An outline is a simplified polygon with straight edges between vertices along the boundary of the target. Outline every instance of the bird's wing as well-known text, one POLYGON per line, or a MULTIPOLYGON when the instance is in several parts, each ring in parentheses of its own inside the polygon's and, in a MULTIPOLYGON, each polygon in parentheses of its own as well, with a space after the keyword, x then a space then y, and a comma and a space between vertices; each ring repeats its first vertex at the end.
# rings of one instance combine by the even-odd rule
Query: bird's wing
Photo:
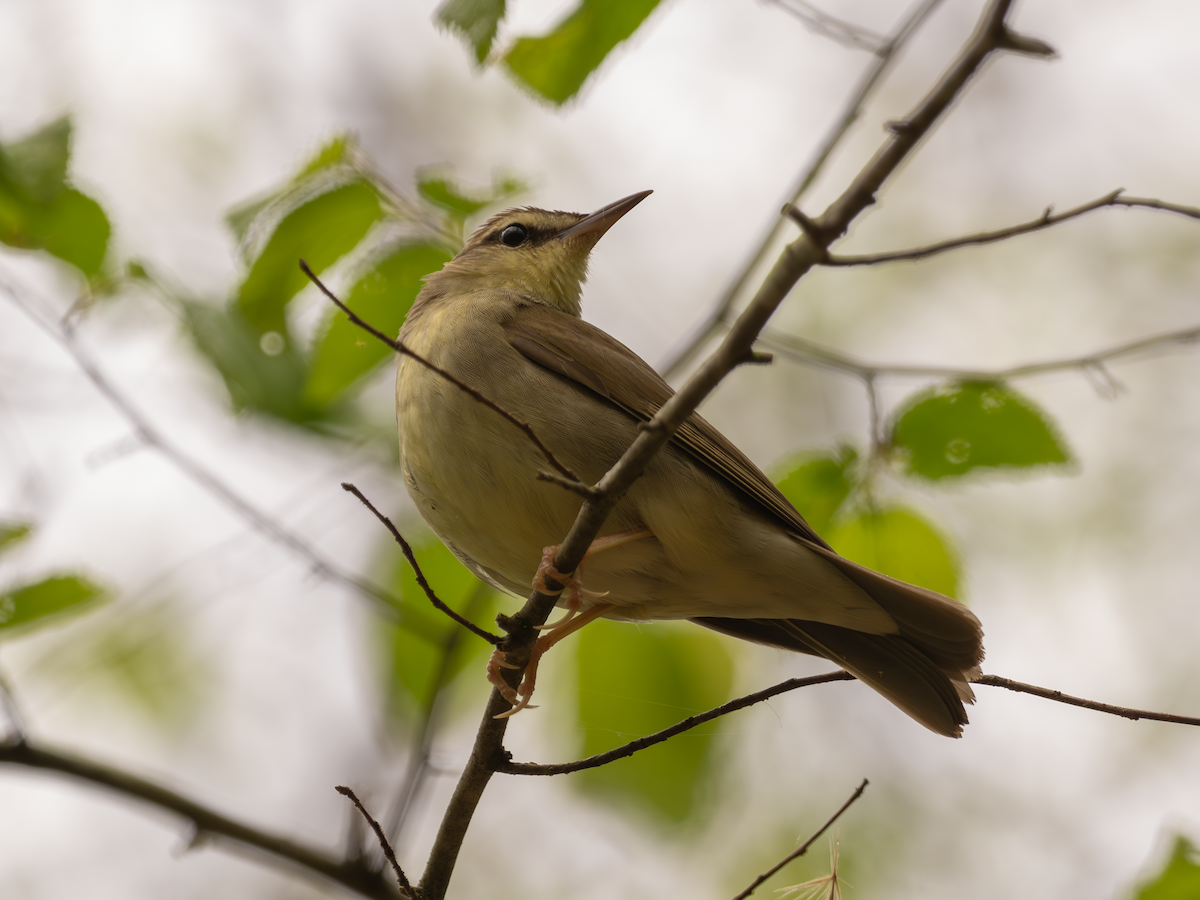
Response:
MULTIPOLYGON (((532 361, 577 383, 606 399, 638 420, 648 421, 675 392, 643 359, 614 338, 587 322, 541 303, 522 303, 502 326, 512 347, 532 361)), ((694 412, 671 439, 674 444, 752 501, 798 537, 826 550, 830 549, 761 470, 705 419, 694 412)))

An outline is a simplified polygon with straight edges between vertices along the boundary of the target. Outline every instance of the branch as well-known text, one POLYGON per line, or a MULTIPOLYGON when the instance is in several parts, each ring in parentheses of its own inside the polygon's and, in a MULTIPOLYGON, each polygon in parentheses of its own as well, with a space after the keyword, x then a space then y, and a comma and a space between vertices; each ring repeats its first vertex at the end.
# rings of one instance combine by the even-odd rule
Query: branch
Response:
MULTIPOLYGON (((556 553, 553 564, 559 572, 575 572, 611 509, 686 419, 728 373, 746 360, 761 329, 800 278, 821 260, 829 243, 841 236, 858 214, 874 203, 876 193, 944 113, 987 58, 996 50, 1051 53, 1044 44, 1012 34, 1004 21, 1012 0, 992 0, 960 56, 903 125, 895 128, 885 144, 841 196, 816 221, 819 237, 807 232, 786 246, 748 307, 740 315, 717 350, 644 427, 620 460, 597 482, 598 496, 584 500, 573 526, 556 553)), ((511 707, 494 688, 467 763, 444 816, 419 887, 428 900, 442 900, 473 813, 495 769, 504 762, 502 744, 506 720, 493 718, 511 707)), ((529 660, 538 626, 546 621, 558 598, 535 590, 517 615, 499 620, 510 636, 503 646, 510 668, 504 675, 515 686, 529 660)))
POLYGON ((1159 334, 1113 346, 1103 350, 1081 356, 1040 362, 993 370, 960 369, 947 367, 890 365, 865 363, 801 338, 779 332, 765 330, 758 342, 801 363, 856 375, 867 382, 881 376, 908 377, 933 377, 969 381, 1003 381, 1060 371, 1079 370, 1086 372, 1106 371, 1104 364, 1178 344, 1193 344, 1200 341, 1200 325, 1159 334))
POLYGON ((862 49, 878 55, 887 44, 884 36, 831 15, 806 0, 772 0, 776 5, 798 19, 813 31, 851 49, 862 49))
POLYGON ((1101 208, 1122 206, 1132 208, 1138 207, 1172 212, 1200 220, 1200 209, 1166 202, 1150 198, 1124 197, 1122 189, 1118 189, 1095 200, 1059 214, 1052 214, 1052 207, 1048 207, 1039 218, 1020 224, 992 231, 973 234, 909 250, 878 254, 827 256, 824 264, 833 267, 842 267, 872 265, 903 260, 918 260, 963 247, 990 244, 1051 227, 1101 208))
POLYGON ((478 626, 455 611, 437 596, 425 577, 410 546, 389 518, 383 515, 361 492, 355 485, 347 482, 341 482, 342 488, 353 495, 363 503, 388 530, 401 549, 407 561, 413 569, 418 583, 434 607, 468 630, 494 645, 501 643, 504 639, 478 626))
MULTIPOLYGON (((442 646, 438 649, 439 661, 422 710, 416 737, 410 744, 415 748, 409 760, 404 781, 387 815, 386 832, 399 842, 403 829, 421 786, 428 775, 440 771, 431 763, 432 749, 438 717, 445 690, 456 670, 453 665, 455 655, 465 633, 462 629, 453 628, 447 630, 442 646)), ((471 616, 493 588, 477 579, 475 588, 466 605, 467 616, 471 616)))
POLYGON ((281 869, 299 869, 310 875, 315 875, 372 900, 393 900, 395 894, 380 873, 369 870, 359 861, 348 862, 335 860, 324 852, 266 832, 254 829, 219 814, 188 799, 177 793, 127 772, 112 768, 66 753, 33 746, 27 742, 0 744, 0 764, 12 764, 61 773, 129 798, 134 798, 175 814, 190 822, 194 828, 193 845, 206 838, 221 838, 235 846, 257 851, 281 869))
POLYGON ((397 598, 382 587, 342 569, 310 545, 305 540, 244 498, 214 474, 182 452, 157 430, 115 386, 81 347, 72 331, 50 320, 46 311, 24 291, 7 281, 0 280, 0 287, 19 308, 65 349, 90 382, 130 425, 141 442, 155 449, 193 481, 244 520, 251 527, 269 540, 286 548, 305 561, 316 574, 350 588, 362 596, 375 601, 392 616, 399 607, 397 598))
POLYGON ((346 314, 352 323, 366 331, 398 353, 409 357, 455 386, 478 402, 496 412, 524 433, 544 456, 549 464, 565 477, 578 482, 580 478, 568 467, 559 461, 537 435, 533 428, 477 390, 409 348, 400 341, 389 337, 363 320, 330 291, 312 271, 302 258, 298 266, 327 298, 346 314))
POLYGON ((509 761, 497 766, 495 771, 503 774, 520 775, 558 775, 599 767, 632 755, 636 752, 665 741, 679 734, 720 717, 796 689, 813 685, 841 681, 855 680, 855 676, 845 671, 840 671, 804 678, 791 679, 763 690, 734 700, 701 714, 690 717, 666 729, 635 740, 609 751, 574 762, 555 764, 517 763, 509 761))
POLYGON ((759 876, 745 889, 733 898, 733 900, 744 900, 752 895, 758 887, 792 861, 805 854, 811 846, 863 793, 870 782, 865 778, 843 805, 802 845, 783 859, 769 870, 759 876))
POLYGON ((399 864, 392 847, 379 823, 374 819, 356 795, 352 789, 346 786, 337 786, 335 790, 350 800, 372 829, 383 851, 385 857, 392 869, 401 892, 409 897, 413 897, 413 889, 406 876, 399 864))
POLYGON ((1128 708, 1088 700, 1064 694, 1060 691, 1039 687, 992 675, 985 675, 973 680, 973 683, 999 687, 1016 692, 1029 694, 1053 701, 1117 716, 1136 721, 1141 719, 1196 726, 1200 726, 1200 718, 1128 708))
MULTIPOLYGON (((900 50, 942 0, 920 0, 875 53, 875 60, 863 74, 857 86, 827 134, 803 168, 783 207, 794 207, 815 181, 836 148, 854 123, 858 120, 867 101, 882 81, 883 77, 900 50)), ((663 375, 668 379, 690 361, 728 321, 732 308, 753 275, 765 261, 770 250, 782 235, 786 224, 783 216, 776 218, 756 248, 717 302, 713 311, 681 349, 680 348, 662 369, 663 375)))

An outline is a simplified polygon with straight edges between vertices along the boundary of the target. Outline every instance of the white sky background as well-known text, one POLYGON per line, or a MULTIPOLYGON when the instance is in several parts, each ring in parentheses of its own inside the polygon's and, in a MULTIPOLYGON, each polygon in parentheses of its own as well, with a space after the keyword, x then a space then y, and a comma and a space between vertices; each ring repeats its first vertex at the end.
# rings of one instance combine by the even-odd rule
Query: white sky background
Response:
MULTIPOLYGON (((463 47, 431 26, 432 2, 0 2, 0 139, 8 141, 68 110, 76 117, 74 176, 113 216, 118 248, 197 296, 224 297, 239 276, 223 213, 283 179, 334 130, 354 129, 383 172, 406 190, 416 166, 446 164, 468 183, 515 171, 534 185, 524 203, 585 211, 645 187, 657 192, 606 237, 595 255, 584 315, 658 363, 702 317, 763 229, 868 58, 818 37, 770 3, 686 0, 667 3, 565 113, 532 102, 497 71, 473 76, 463 47)), ((1121 897, 1174 828, 1200 839, 1200 732, 1118 720, 983 688, 962 742, 929 736, 860 686, 835 685, 794 695, 730 719, 733 798, 691 842, 658 844, 619 815, 583 805, 559 782, 495 778, 468 839, 451 896, 726 898, 826 817, 865 775, 873 784, 842 827, 842 850, 858 897, 1121 897)), ((262 540, 150 450, 98 466, 88 460, 129 433, 62 351, 0 296, 0 515, 35 518, 40 537, 0 569, 3 583, 53 567, 83 569, 122 593, 107 626, 171 599, 168 631, 185 633, 184 668, 201 673, 210 702, 195 726, 164 737, 90 681, 85 623, 0 647, 0 665, 16 685, 35 735, 163 779, 220 810, 313 841, 338 842, 348 810, 331 785, 349 782, 381 802, 403 764, 379 744, 361 604, 262 540)), ((1115 703, 1200 714, 1200 669, 1195 661, 1200 355, 1188 348, 1113 369, 1127 390, 1110 402, 1074 373, 1019 384, 1057 419, 1078 460, 1075 471, 930 491, 896 484, 896 496, 939 520, 963 551, 967 598, 986 626, 988 671, 1115 703)), ((1062 209, 1115 189, 1200 206, 1200 7, 1188 0, 1027 2, 1013 21, 1061 52, 1051 64, 1014 56, 996 59, 839 249, 891 248, 1031 218, 1050 202, 1062 209)), ((1072 356, 1145 335, 1200 324, 1200 223, 1144 212, 1104 211, 1053 232, 924 264, 867 272, 815 272, 786 304, 775 324, 870 360, 983 367, 1072 356)), ((182 448, 349 567, 365 571, 378 548, 378 530, 336 485, 350 478, 394 511, 408 503, 375 459, 228 415, 216 376, 203 374, 159 306, 137 300, 97 310, 82 328, 83 342, 133 401, 182 448)), ((315 889, 212 848, 186 854, 175 823, 61 780, 0 770, 0 897, 313 897, 315 889)), ((857 384, 785 362, 736 373, 704 411, 766 468, 791 452, 864 439, 866 405, 857 384)), ((979 3, 946 0, 875 101, 808 205, 817 213, 880 143, 880 123, 908 109, 970 31, 979 3)), ((514 722, 508 741, 518 759, 563 759, 551 701, 514 722)), ((32 261, 0 250, 0 268, 61 312, 70 289, 32 261)), ((743 655, 746 690, 824 665, 754 649, 743 655)), ((416 874, 451 780, 439 780, 402 861, 416 874)), ((865 0, 825 8, 884 31, 907 4, 865 0)), ((515 0, 515 30, 541 32, 570 4, 515 0)), ((464 759, 471 722, 439 744, 438 760, 452 767, 464 759)), ((917 384, 886 381, 882 396, 893 405, 917 384)))

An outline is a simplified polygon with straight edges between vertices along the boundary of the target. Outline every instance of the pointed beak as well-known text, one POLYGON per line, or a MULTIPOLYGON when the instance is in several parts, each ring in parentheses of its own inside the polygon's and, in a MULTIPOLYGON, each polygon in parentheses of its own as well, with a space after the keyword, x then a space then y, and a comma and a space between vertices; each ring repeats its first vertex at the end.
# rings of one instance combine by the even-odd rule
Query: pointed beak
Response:
POLYGON ((574 238, 586 235, 591 237, 593 244, 614 224, 653 191, 647 190, 629 196, 599 209, 556 235, 560 239, 574 238))

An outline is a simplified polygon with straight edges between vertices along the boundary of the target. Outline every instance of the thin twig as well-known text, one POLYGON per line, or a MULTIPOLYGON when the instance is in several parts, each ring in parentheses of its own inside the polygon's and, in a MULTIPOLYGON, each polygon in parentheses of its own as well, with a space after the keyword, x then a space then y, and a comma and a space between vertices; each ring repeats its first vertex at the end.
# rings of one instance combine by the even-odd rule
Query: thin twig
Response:
POLYGON ((1190 717, 1111 705, 1068 695, 1062 692, 1020 682, 994 675, 984 675, 976 679, 972 683, 999 687, 1016 692, 1029 694, 1053 701, 1117 716, 1136 721, 1141 719, 1196 726, 1200 726, 1200 717, 1190 717))
POLYGON ((0 764, 20 765, 67 775, 89 784, 110 790, 123 797, 139 800, 175 814, 192 824, 194 832, 192 844, 209 839, 224 839, 233 846, 256 851, 281 868, 323 878, 371 900, 390 900, 395 896, 392 888, 380 873, 369 870, 359 861, 339 861, 320 850, 250 827, 221 815, 175 792, 130 773, 64 752, 53 750, 27 743, 0 745, 0 764))
POLYGON ((798 848, 789 854, 769 870, 759 876, 745 889, 733 898, 733 900, 744 900, 752 895, 756 889, 790 862, 804 855, 816 840, 837 821, 840 816, 862 795, 869 783, 865 777, 861 783, 848 799, 827 821, 798 848))
POLYGON ((166 438, 107 377, 79 344, 73 332, 51 321, 40 304, 10 282, 0 279, 0 287, 18 307, 66 350, 90 382, 129 423, 137 439, 156 450, 202 488, 230 509, 266 538, 286 548, 305 561, 316 575, 341 584, 374 601, 391 616, 399 607, 397 598, 380 586, 343 570, 295 533, 244 498, 213 473, 186 455, 166 438))
MULTIPOLYGON (((782 207, 795 207, 815 181, 836 148, 860 116, 870 96, 881 83, 887 70, 901 49, 942 0, 920 0, 874 54, 874 60, 864 73, 829 131, 805 164, 782 207)), ((778 216, 716 303, 713 310, 681 348, 675 352, 662 369, 664 377, 669 378, 676 373, 699 352, 718 331, 726 326, 734 305, 749 281, 765 260, 786 227, 786 217, 778 216)))
POLYGON ((570 773, 599 767, 630 756, 639 751, 663 742, 679 734, 720 717, 748 707, 776 696, 799 688, 826 683, 855 680, 855 676, 845 671, 839 671, 803 678, 790 679, 766 689, 736 699, 703 713, 692 716, 656 733, 642 737, 606 752, 573 762, 556 764, 518 763, 506 761, 496 767, 496 771, 503 774, 520 775, 541 775, 546 776, 570 773))
MULTIPOLYGON (((444 641, 438 649, 439 659, 419 720, 416 738, 411 743, 413 750, 410 756, 405 777, 386 818, 386 832, 398 843, 401 838, 405 824, 427 775, 448 771, 432 765, 431 759, 440 710, 444 701, 447 687, 456 671, 455 658, 465 632, 458 628, 446 629, 444 641)), ((478 579, 465 607, 467 617, 471 618, 493 589, 478 579)))
POLYGON ((362 493, 355 485, 344 481, 341 485, 344 490, 352 494, 366 506, 387 529, 400 547, 407 561, 413 569, 418 583, 433 606, 463 627, 494 645, 501 643, 505 639, 478 626, 459 614, 438 597, 426 579, 416 559, 411 547, 388 517, 384 516, 362 493))
POLYGON ((524 433, 545 457, 548 463, 566 478, 580 481, 576 474, 558 459, 539 437, 531 426, 521 420, 479 391, 411 349, 398 340, 389 337, 362 319, 328 289, 309 267, 305 260, 301 259, 298 266, 327 298, 332 302, 355 324, 398 353, 409 357, 459 389, 478 402, 496 412, 524 433))
POLYGON ((854 375, 866 381, 880 377, 932 377, 966 381, 1005 381, 1063 371, 1105 372, 1105 364, 1151 352, 1174 345, 1194 344, 1200 341, 1200 325, 1159 334, 1120 344, 1085 355, 991 370, 962 369, 949 367, 896 365, 865 363, 805 339, 766 329, 760 334, 759 342, 798 362, 854 375))
POLYGON ((886 38, 882 35, 829 14, 806 0, 773 0, 774 4, 798 19, 815 32, 849 48, 865 50, 877 54, 885 44, 886 38))
POLYGON ((0 669, 0 704, 9 723, 8 733, 0 742, 8 745, 23 744, 26 740, 26 731, 23 717, 14 692, 4 672, 0 669))
POLYGON ((336 786, 335 790, 350 799, 353 804, 374 832, 386 858, 392 869, 401 892, 409 897, 413 896, 412 887, 406 875, 399 864, 392 847, 379 823, 374 819, 356 795, 352 789, 346 786, 336 786))
POLYGON ((824 264, 833 267, 865 266, 905 260, 922 260, 950 250, 993 243, 1052 227, 1099 209, 1113 207, 1145 208, 1172 212, 1200 220, 1200 209, 1149 198, 1123 197, 1123 189, 1118 189, 1098 199, 1055 215, 1048 206, 1042 216, 1024 223, 996 230, 968 235, 908 250, 875 254, 849 255, 827 255, 824 264))

